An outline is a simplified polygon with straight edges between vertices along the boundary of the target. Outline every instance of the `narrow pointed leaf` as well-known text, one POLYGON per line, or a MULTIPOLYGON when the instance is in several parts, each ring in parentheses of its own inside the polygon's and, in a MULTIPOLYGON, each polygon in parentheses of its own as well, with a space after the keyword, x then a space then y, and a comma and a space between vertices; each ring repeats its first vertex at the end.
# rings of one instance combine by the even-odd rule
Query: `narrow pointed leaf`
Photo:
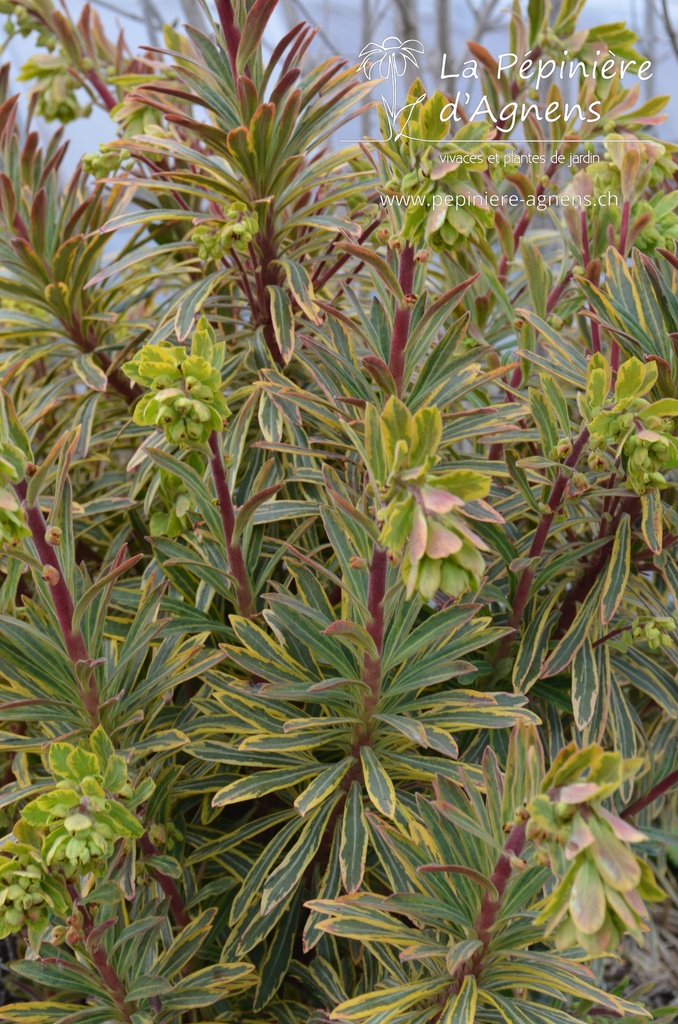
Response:
POLYGON ((601 620, 604 625, 608 624, 613 618, 623 598, 630 573, 631 563, 631 529, 630 516, 625 513, 621 518, 615 538, 605 579, 601 600, 601 620))
POLYGON ((362 746, 360 752, 364 775, 366 788, 371 801, 378 810, 387 817, 393 818, 396 810, 396 797, 393 782, 371 747, 362 746))
POLYGON ((349 791, 343 813, 339 854, 341 875, 345 890, 350 893, 356 892, 360 887, 364 876, 368 841, 367 825, 363 805, 362 787, 358 781, 354 780, 349 791))

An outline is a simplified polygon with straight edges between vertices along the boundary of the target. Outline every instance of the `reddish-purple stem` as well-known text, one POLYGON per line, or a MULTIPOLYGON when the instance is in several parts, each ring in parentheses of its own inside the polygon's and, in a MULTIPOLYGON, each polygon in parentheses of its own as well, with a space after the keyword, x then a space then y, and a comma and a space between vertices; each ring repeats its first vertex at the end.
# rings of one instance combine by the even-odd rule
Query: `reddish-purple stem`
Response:
MULTIPOLYGON (((625 256, 627 244, 630 219, 631 205, 629 200, 625 200, 623 205, 622 218, 620 230, 619 250, 622 256, 625 256)), ((614 336, 612 340, 610 361, 612 370, 615 375, 619 367, 621 352, 619 344, 614 336)))
MULTIPOLYGON (((553 484, 550 496, 547 502, 550 512, 542 517, 535 532, 528 554, 530 559, 541 555, 547 539, 555 515, 561 503, 568 476, 561 468, 553 484)), ((535 574, 535 569, 531 566, 527 566, 522 570, 516 591, 512 611, 507 624, 515 629, 520 624, 529 595, 530 588, 535 574)), ((565 461, 564 467, 573 468, 576 464, 587 441, 589 436, 588 428, 584 427, 573 445, 571 453, 565 461)), ((508 637, 504 641, 510 641, 508 637)))
POLYGON ((618 341, 613 336, 612 340, 610 362, 612 371, 615 375, 619 368, 620 363, 621 351, 618 341))
MULTIPOLYGON (((352 258, 350 254, 346 253, 341 256, 327 269, 323 269, 327 261, 327 257, 331 255, 334 245, 344 237, 339 233, 328 248, 326 257, 321 260, 313 274, 312 281, 315 291, 319 292, 340 269, 348 260, 352 258)), ((358 238, 356 244, 362 245, 366 240, 379 225, 382 221, 378 218, 364 230, 358 238)))
POLYGON ((366 698, 365 709, 368 715, 377 705, 380 696, 381 686, 383 644, 384 636, 384 601, 386 590, 388 563, 388 552, 375 543, 369 573, 368 598, 368 614, 367 631, 374 642, 377 650, 376 656, 365 653, 363 667, 363 680, 369 687, 369 694, 366 698))
MULTIPOLYGON (((158 163, 136 151, 135 157, 139 162, 148 167, 156 174, 158 178, 165 180, 171 178, 171 172, 162 170, 161 164, 158 163)), ((179 206, 184 210, 189 210, 190 208, 188 204, 180 193, 174 189, 170 189, 171 194, 179 206)))
MULTIPOLYGON (((520 240, 526 232, 532 217, 534 211, 534 207, 525 210, 517 224, 513 235, 514 249, 517 249, 520 240)), ((509 260, 505 252, 500 262, 498 270, 498 278, 501 283, 505 283, 509 260)), ((545 184, 540 182, 535 190, 534 195, 536 202, 545 191, 545 184)), ((558 168, 558 163, 553 163, 548 169, 545 176, 550 179, 555 173, 558 168)))
POLYGON ((101 78, 94 70, 89 70, 86 75, 88 80, 98 94, 105 106, 109 113, 118 103, 118 102, 101 78))
MULTIPOLYGON (((504 847, 504 851, 497 860, 493 873, 490 879, 497 893, 496 900, 487 890, 483 896, 481 906, 475 921, 474 928, 477 937, 482 943, 482 947, 478 949, 471 959, 461 966, 448 991, 448 996, 458 993, 461 983, 466 975, 472 974, 477 977, 483 969, 485 957, 492 938, 492 931, 497 921, 503 898, 513 870, 511 859, 521 855, 526 843, 526 827, 523 822, 513 826, 504 847)), ((437 1024, 442 1014, 442 1010, 433 1019, 432 1024, 437 1024)))
POLYGON ((582 253, 584 268, 585 270, 587 268, 590 262, 590 250, 586 214, 584 210, 580 210, 580 223, 582 238, 582 253))
MULTIPOLYGON (((246 295, 251 309, 255 307, 255 300, 246 271, 235 249, 233 249, 231 253, 233 261, 239 272, 241 285, 246 295)), ((222 257, 222 263, 228 270, 229 264, 225 257, 222 257)))
POLYGON ((109 960, 108 954, 99 941, 95 940, 90 949, 90 954, 102 980, 109 991, 116 1006, 126 1022, 131 1022, 130 1009, 126 1002, 126 991, 121 981, 109 960))
POLYGON ((622 499, 620 507, 613 519, 602 518, 599 530, 599 539, 608 538, 608 543, 602 546, 587 567, 585 573, 568 590, 561 606, 556 636, 563 636, 575 618, 577 605, 585 600, 604 568, 608 560, 612 549, 611 542, 618 528, 621 517, 624 511, 628 511, 632 519, 635 517, 634 507, 639 504, 638 498, 630 496, 622 499))
MULTIPOLYGON (((81 913, 85 935, 85 944, 99 973, 102 981, 108 990, 117 1008, 126 1022, 131 1022, 131 1012, 126 1001, 127 993, 117 973, 112 965, 102 942, 105 926, 95 927, 88 905, 80 904, 80 896, 74 885, 69 883, 68 889, 73 901, 73 908, 81 913)), ((115 921, 109 921, 108 925, 112 925, 115 921)))
MULTIPOLYGON (((509 388, 516 389, 521 383, 523 374, 520 359, 514 368, 508 383, 509 388)), ((502 458, 502 455, 504 446, 502 442, 494 442, 490 447, 488 454, 488 460, 494 461, 502 458)), ((515 398, 510 390, 506 392, 507 401, 514 402, 515 398)), ((525 421, 521 419, 519 423, 522 429, 526 429, 525 421)), ((505 384, 505 378, 502 379, 505 384)))
POLYGON ((592 646, 595 648, 603 644, 626 631, 626 627, 622 627, 611 631, 604 635, 597 640, 593 642, 592 646))
POLYGON ((623 206, 620 233, 619 250, 622 256, 624 256, 627 244, 631 207, 630 202, 627 198, 624 202, 623 206))
MULTIPOLYGON (((580 221, 582 236, 582 255, 585 272, 591 262, 590 249, 587 220, 585 210, 580 211, 580 221)), ((600 352, 600 329, 597 322, 591 320, 591 337, 593 354, 600 352)), ((590 303, 588 307, 592 310, 590 303)))
MULTIPOLYGON (((42 566, 52 570, 47 579, 57 619, 67 652, 74 666, 78 662, 87 661, 89 658, 82 632, 72 628, 72 623, 74 608, 72 597, 58 561, 54 547, 45 540, 47 525, 38 505, 27 505, 27 483, 23 481, 14 488, 25 509, 26 520, 32 534, 32 540, 42 566)), ((94 672, 91 672, 88 687, 81 690, 84 705, 94 727, 99 724, 99 694, 94 672)))
POLYGON ((220 451, 218 435, 213 431, 209 439, 211 454, 210 462, 214 484, 218 500, 230 570, 235 580, 236 599, 240 615, 251 619, 255 613, 254 602, 240 543, 233 540, 235 521, 235 513, 225 473, 223 458, 220 451))
POLYGON ((413 244, 406 243, 400 254, 399 263, 399 282, 406 301, 399 304, 395 314, 393 325, 390 350, 389 367, 395 382, 398 396, 402 394, 404 380, 405 362, 412 308, 410 304, 414 285, 415 255, 413 244))
POLYGON ((647 794, 639 798, 627 807, 621 814, 621 818, 627 818, 639 813, 668 791, 678 784, 678 768, 670 773, 662 780, 654 785, 647 794))
MULTIPOLYGON (((160 871, 156 867, 151 867, 152 874, 167 898, 176 923, 179 927, 183 928, 191 921, 185 909, 183 900, 174 880, 169 876, 160 871)), ((148 835, 148 833, 144 833, 140 842, 143 853, 147 856, 157 856, 159 851, 148 835)))
POLYGON ((526 830, 524 822, 513 826, 504 847, 504 853, 499 857, 490 880, 498 893, 496 901, 488 891, 484 893, 480 910, 475 923, 475 932, 484 945, 473 957, 474 971, 479 970, 482 965, 483 958, 491 939, 491 933, 496 922, 504 894, 513 870, 511 859, 520 856, 524 848, 526 840, 526 830))
POLYGON ((572 272, 568 270, 568 272, 563 280, 551 290, 547 299, 546 308, 546 313, 550 314, 566 289, 572 277, 572 272))
POLYGON ((251 243, 250 250, 253 266, 259 265, 256 275, 256 281, 258 304, 258 322, 263 328, 263 338, 276 365, 283 368, 284 361, 280 345, 278 341, 269 304, 267 293, 267 285, 280 285, 280 271, 274 265, 278 255, 276 248, 272 241, 274 233, 274 214, 272 205, 269 205, 264 230, 258 233, 256 238, 260 253, 260 259, 258 259, 251 243))
POLYGON ((92 337, 85 335, 78 319, 74 319, 72 323, 62 321, 72 340, 82 351, 95 354, 108 378, 111 387, 121 395, 130 404, 138 398, 142 392, 140 387, 123 375, 119 369, 111 370, 111 359, 103 352, 98 350, 96 343, 92 337))

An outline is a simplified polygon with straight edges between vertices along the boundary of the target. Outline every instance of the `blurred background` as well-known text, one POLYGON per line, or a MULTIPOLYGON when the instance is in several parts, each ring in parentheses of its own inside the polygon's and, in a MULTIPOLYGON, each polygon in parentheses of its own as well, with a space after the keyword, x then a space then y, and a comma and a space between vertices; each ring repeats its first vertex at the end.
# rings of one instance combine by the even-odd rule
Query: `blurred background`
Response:
MULTIPOLYGON (((421 40, 426 50, 418 59, 421 74, 429 90, 440 87, 441 53, 447 52, 447 67, 460 68, 468 55, 465 42, 469 38, 481 43, 495 55, 509 49, 506 31, 508 0, 281 0, 266 30, 270 47, 292 26, 303 19, 319 28, 308 59, 319 63, 330 55, 339 54, 356 64, 361 48, 371 41, 380 42, 390 35, 421 40)), ((668 141, 678 142, 678 0, 587 0, 580 19, 580 28, 624 20, 639 37, 638 51, 653 63, 654 77, 641 85, 643 100, 655 95, 671 95, 667 121, 656 133, 668 141)), ((142 45, 162 45, 162 22, 178 25, 188 23, 205 30, 207 22, 198 0, 90 0, 111 36, 123 29, 131 51, 142 45)), ((88 120, 69 125, 66 130, 73 141, 72 160, 112 137, 111 124, 104 113, 96 110, 88 120)), ((18 36, 9 41, 5 53, 15 72, 31 54, 31 41, 18 36)), ((373 112, 365 114, 353 136, 369 136, 377 133, 376 116, 373 112)), ((76 19, 84 5, 84 0, 65 0, 64 4, 76 19)), ((382 91, 376 82, 373 96, 378 99, 382 91)), ((451 81, 441 85, 454 91, 451 81)), ((42 126, 49 135, 53 126, 42 126)))

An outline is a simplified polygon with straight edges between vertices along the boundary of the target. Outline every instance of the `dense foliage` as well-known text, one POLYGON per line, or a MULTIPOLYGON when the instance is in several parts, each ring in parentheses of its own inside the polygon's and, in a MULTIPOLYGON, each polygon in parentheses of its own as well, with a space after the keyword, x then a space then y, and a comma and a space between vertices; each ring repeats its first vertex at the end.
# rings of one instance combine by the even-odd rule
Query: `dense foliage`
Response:
MULTIPOLYGON (((89 7, 75 24, 53 0, 3 0, 7 33, 30 36, 37 51, 23 69, 33 113, 65 123, 99 106, 111 113, 111 140, 65 180, 62 127, 46 146, 22 118, 5 69, 0 110, 0 632, 0 935, 14 952, 1 1019, 12 1024, 177 1024, 204 1021, 406 1024, 553 1024, 652 1017, 641 991, 606 982, 604 958, 652 933, 652 904, 675 899, 676 629, 678 298, 676 148, 650 137, 665 101, 637 105, 637 87, 617 79, 580 82, 582 99, 601 103, 603 159, 584 170, 569 158, 591 153, 594 124, 532 121, 528 151, 546 159, 518 167, 504 158, 514 147, 489 119, 448 134, 438 115, 446 99, 414 82, 404 109, 382 111, 383 140, 346 150, 331 139, 361 108, 373 83, 336 58, 315 67, 306 57, 314 32, 297 24, 266 58, 262 39, 276 0, 219 0, 213 34, 166 29, 164 49, 131 56, 122 40, 109 40, 89 7), (495 207, 432 200, 488 192, 524 201, 495 207), (557 195, 592 199, 542 212, 538 199, 557 195), (620 206, 594 202, 612 189, 620 206)), ((632 60, 634 37, 621 23, 579 31, 580 0, 531 4, 525 17, 516 0, 511 19, 511 49, 590 59, 599 49, 632 60)), ((508 101, 535 100, 530 82, 498 82, 493 56, 471 43, 488 94, 508 101)))

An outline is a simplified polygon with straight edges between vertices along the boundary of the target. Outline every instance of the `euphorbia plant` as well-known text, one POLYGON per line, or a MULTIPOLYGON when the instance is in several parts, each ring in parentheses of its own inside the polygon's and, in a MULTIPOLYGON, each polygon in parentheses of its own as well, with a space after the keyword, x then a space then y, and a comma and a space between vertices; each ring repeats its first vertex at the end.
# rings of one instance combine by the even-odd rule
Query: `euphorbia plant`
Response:
MULTIPOLYGON (((0 928, 15 950, 3 1020, 41 1024, 181 1024, 196 1021, 563 1024, 651 1014, 632 987, 609 990, 603 959, 653 928, 649 904, 676 894, 662 845, 675 827, 675 630, 677 291, 674 150, 643 134, 660 117, 661 99, 637 108, 633 89, 581 80, 580 101, 599 101, 608 157, 587 176, 560 160, 515 171, 510 130, 489 118, 452 134, 439 117, 447 99, 415 82, 402 112, 384 124, 384 142, 346 150, 329 145, 337 127, 360 112, 369 85, 337 58, 311 66, 312 30, 298 24, 267 53, 261 44, 276 0, 218 1, 210 32, 166 30, 164 51, 139 59, 108 38, 88 7, 76 25, 50 0, 8 0, 9 26, 48 50, 24 68, 41 113, 66 122, 96 103, 111 113, 111 140, 63 183, 60 133, 42 150, 32 126, 22 127, 2 73, 0 211, 0 543, 0 716, 0 928), (543 222, 538 200, 563 194, 593 197, 619 179, 620 212, 567 207, 543 222), (438 198, 514 191, 526 202, 462 210, 438 198), (472 152, 475 163, 440 159, 472 152)), ((584 62, 602 48, 633 60, 634 37, 623 25, 577 30, 577 4, 512 10, 511 40, 549 55, 568 48, 584 62)), ((593 127, 535 120, 532 155, 589 153, 593 127)), ((528 87, 495 86, 496 61, 472 42, 488 94, 521 103, 528 87)), ((535 103, 559 99, 554 84, 535 103)))

